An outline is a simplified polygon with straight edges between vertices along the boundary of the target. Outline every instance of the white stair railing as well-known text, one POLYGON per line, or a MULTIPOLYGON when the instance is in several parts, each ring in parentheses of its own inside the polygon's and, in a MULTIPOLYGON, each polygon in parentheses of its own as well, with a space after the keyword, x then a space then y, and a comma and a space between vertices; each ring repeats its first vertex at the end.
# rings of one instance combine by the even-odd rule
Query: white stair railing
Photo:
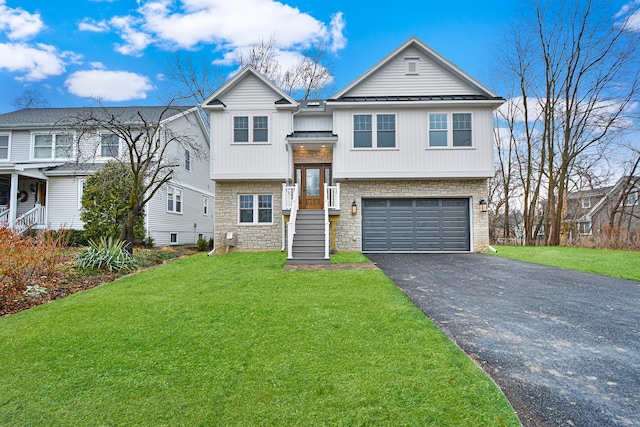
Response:
POLYGON ((292 186, 288 186, 283 183, 282 198, 282 210, 291 210, 293 200, 298 200, 298 196, 297 183, 292 186))
POLYGON ((324 187, 324 215, 325 227, 324 238, 325 236, 324 257, 326 259, 330 259, 329 255, 330 235, 330 225, 329 216, 330 192, 330 188, 325 182, 324 187))
POLYGON ((287 259, 293 259, 293 240, 296 232, 295 229, 295 225, 297 216, 298 206, 298 183, 293 186, 288 188, 293 188, 293 191, 289 192, 287 189, 287 195, 288 199, 284 198, 285 187, 283 185, 283 208, 284 210, 286 205, 290 211, 290 216, 287 228, 287 243, 288 253, 287 259))

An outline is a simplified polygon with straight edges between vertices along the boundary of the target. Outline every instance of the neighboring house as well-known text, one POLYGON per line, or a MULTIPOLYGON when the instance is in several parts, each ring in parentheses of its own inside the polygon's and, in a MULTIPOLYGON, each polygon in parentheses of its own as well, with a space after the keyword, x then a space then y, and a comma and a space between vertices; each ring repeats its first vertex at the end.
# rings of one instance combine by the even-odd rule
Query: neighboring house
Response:
POLYGON ((567 194, 567 212, 564 219, 568 224, 568 230, 571 238, 581 235, 599 235, 603 233, 610 233, 611 223, 615 227, 619 227, 629 232, 635 232, 640 231, 640 204, 638 196, 640 192, 640 177, 632 176, 626 176, 619 179, 615 185, 589 190, 572 192, 567 194))
POLYGON ((328 260, 328 249, 373 252, 398 252, 483 251, 489 243, 488 220, 484 202, 487 198, 487 179, 494 175, 493 110, 505 101, 417 39, 411 38, 350 84, 327 100, 296 101, 250 67, 245 67, 213 93, 201 106, 209 113, 211 125, 211 177, 216 183, 216 212, 215 239, 218 246, 231 243, 242 249, 287 249, 289 261, 328 260), (234 241, 225 241, 229 232, 234 241))
POLYGON ((99 130, 86 135, 77 129, 78 118, 86 115, 107 113, 119 118, 125 123, 137 124, 136 117, 139 113, 149 122, 160 122, 164 130, 184 135, 197 143, 201 148, 201 153, 192 153, 173 144, 162 160, 175 163, 171 181, 160 189, 146 206, 145 229, 156 245, 193 244, 200 237, 207 239, 213 238, 215 184, 209 179, 209 131, 196 107, 106 107, 102 108, 46 108, 26 109, 0 115, 0 225, 8 225, 22 232, 28 228, 69 229, 83 229, 83 223, 80 218, 83 187, 87 176, 95 172, 105 162, 126 155, 124 143, 115 135, 99 130))

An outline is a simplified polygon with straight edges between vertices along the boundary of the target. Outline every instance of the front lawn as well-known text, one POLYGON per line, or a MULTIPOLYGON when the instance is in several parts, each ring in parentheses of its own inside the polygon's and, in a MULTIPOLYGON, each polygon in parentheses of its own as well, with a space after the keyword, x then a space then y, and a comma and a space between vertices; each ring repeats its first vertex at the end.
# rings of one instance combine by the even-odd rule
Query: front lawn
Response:
POLYGON ((570 247, 535 246, 496 246, 498 253, 487 252, 487 253, 508 258, 548 265, 608 276, 640 281, 640 252, 632 251, 570 247))
POLYGON ((0 319, 0 425, 22 426, 31 425, 67 426, 72 425, 219 425, 223 426, 276 425, 402 425, 481 426, 520 425, 509 404, 497 387, 378 270, 310 271, 282 271, 286 256, 276 253, 235 253, 211 257, 197 255, 0 319))

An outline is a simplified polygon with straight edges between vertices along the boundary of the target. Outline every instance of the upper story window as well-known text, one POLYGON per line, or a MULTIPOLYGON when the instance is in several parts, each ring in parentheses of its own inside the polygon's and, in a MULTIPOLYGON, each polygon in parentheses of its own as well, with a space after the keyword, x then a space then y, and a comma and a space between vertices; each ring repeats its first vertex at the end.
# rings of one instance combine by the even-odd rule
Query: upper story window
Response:
POLYGON ((627 196, 625 200, 625 205, 628 206, 632 206, 637 204, 638 202, 638 191, 636 190, 632 190, 627 196))
POLYGON ((172 186, 167 186, 167 212, 178 213, 183 213, 183 190, 172 186))
POLYGON ((208 214, 209 216, 209 200, 207 197, 203 197, 203 215, 207 216, 208 214))
POLYGON ((353 127, 354 131, 354 148, 395 148, 396 144, 396 118, 395 114, 379 114, 375 115, 369 114, 353 115, 354 123, 353 127), (376 131, 374 135, 373 131, 374 123, 376 131))
POLYGON ((118 136, 114 134, 102 134, 101 137, 101 150, 100 148, 101 157, 108 157, 119 158, 119 143, 120 141, 118 136))
POLYGON ((9 159, 9 135, 0 135, 0 159, 5 160, 9 159))
POLYGON ((185 159, 184 162, 184 166, 187 171, 190 171, 191 169, 191 164, 190 151, 187 149, 185 149, 184 155, 185 159))
POLYGON ((33 158, 38 159, 50 159, 59 158, 68 159, 73 157, 73 135, 68 133, 52 134, 34 134, 33 158))
POLYGON ((239 196, 239 213, 238 211, 239 224, 271 224, 273 221, 273 195, 244 194, 239 196))
POLYGON ((268 116, 237 116, 233 118, 234 127, 233 130, 233 143, 247 143, 251 142, 256 143, 264 143, 268 142, 268 116), (251 121, 251 126, 252 132, 249 132, 249 125, 251 121))
POLYGON ((472 120, 471 113, 429 113, 429 147, 472 147, 472 120), (452 123, 451 132, 449 132, 449 123, 452 123))
POLYGON ((585 197, 581 199, 581 204, 582 208, 586 209, 591 207, 591 201, 589 197, 585 197))

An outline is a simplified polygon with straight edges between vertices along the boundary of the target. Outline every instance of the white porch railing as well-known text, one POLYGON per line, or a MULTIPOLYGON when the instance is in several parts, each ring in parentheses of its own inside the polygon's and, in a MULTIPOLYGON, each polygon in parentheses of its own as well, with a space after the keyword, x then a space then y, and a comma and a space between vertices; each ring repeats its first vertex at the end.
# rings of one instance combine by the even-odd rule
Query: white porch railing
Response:
POLYGON ((38 202, 35 207, 25 213, 21 215, 16 219, 15 223, 11 224, 10 226, 17 234, 21 234, 39 224, 44 224, 44 210, 38 202))
POLYGON ((298 185, 294 183, 294 186, 287 186, 283 183, 283 199, 282 197, 283 210, 290 210, 290 216, 287 228, 287 259, 293 259, 293 239, 295 235, 295 224, 297 216, 298 206, 298 185))
POLYGON ((7 227, 9 222, 9 216, 10 210, 5 208, 0 208, 0 228, 3 227, 7 227))
POLYGON ((340 210, 340 183, 338 183, 334 186, 330 186, 325 184, 325 205, 328 209, 335 210, 340 210))
POLYGON ((330 235, 329 207, 330 203, 330 198, 329 200, 330 194, 329 187, 325 182, 324 187, 324 216, 325 226, 324 235, 325 239, 324 246, 324 259, 330 259, 329 255, 330 235))

